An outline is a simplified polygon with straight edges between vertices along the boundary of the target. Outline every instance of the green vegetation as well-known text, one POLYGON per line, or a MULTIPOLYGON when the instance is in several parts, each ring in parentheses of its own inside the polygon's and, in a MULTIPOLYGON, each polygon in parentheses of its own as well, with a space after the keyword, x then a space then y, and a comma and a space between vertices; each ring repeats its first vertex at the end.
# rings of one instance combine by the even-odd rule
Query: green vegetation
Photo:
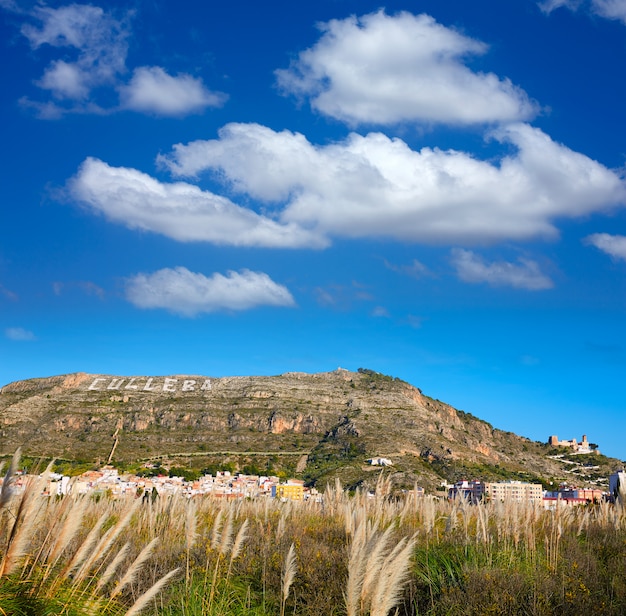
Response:
POLYGON ((490 423, 477 417, 471 413, 460 410, 456 411, 460 418, 466 421, 469 420, 482 423, 491 430, 493 430, 493 425, 490 423))
POLYGON ((169 468, 168 475, 171 477, 180 477, 187 481, 194 481, 200 478, 202 474, 201 471, 182 467, 174 466, 169 468))
POLYGON ((348 486, 370 485, 376 474, 364 461, 377 455, 392 458, 396 484, 406 488, 417 482, 432 493, 441 481, 470 478, 536 480, 548 477, 555 485, 565 482, 606 487, 606 478, 623 464, 601 455, 572 456, 563 448, 551 449, 544 443, 536 443, 501 430, 480 419, 427 396, 398 378, 363 367, 356 372, 339 371, 313 375, 289 375, 225 379, 209 394, 198 392, 136 392, 59 388, 65 377, 29 381, 5 389, 0 397, 0 414, 3 420, 2 452, 7 454, 24 443, 28 468, 46 465, 38 459, 60 458, 54 470, 72 476, 106 463, 115 445, 112 463, 117 469, 141 475, 168 474, 173 467, 181 468, 189 478, 205 472, 215 474, 216 470, 303 478, 310 485, 322 486, 338 477, 348 486))
POLYGON ((597 453, 581 454, 568 453, 567 450, 563 451, 559 451, 562 460, 567 460, 576 464, 581 465, 595 466, 607 464, 611 462, 609 458, 602 454, 597 453))
POLYGON ((592 614, 618 616, 626 613, 626 510, 609 504, 546 511, 528 504, 492 503, 477 506, 419 496, 414 492, 395 493, 389 475, 381 475, 373 497, 360 489, 350 496, 338 484, 326 490, 323 502, 283 503, 272 499, 244 500, 166 498, 118 500, 68 497, 53 499, 39 496, 41 485, 29 485, 23 493, 12 493, 14 463, 0 494, 0 614, 42 616, 46 614, 83 615, 221 616, 371 616, 518 615, 539 616, 592 614))
POLYGON ((56 499, 41 496, 51 464, 40 479, 31 478, 21 491, 16 490, 16 470, 19 465, 19 452, 14 458, 5 476, 0 494, 0 613, 9 616, 42 616, 50 614, 73 616, 92 614, 132 616, 145 609, 153 596, 173 577, 175 569, 131 599, 128 590, 135 585, 144 563, 155 549, 156 539, 137 549, 131 536, 126 536, 127 542, 115 552, 111 551, 117 539, 125 533, 140 501, 118 505, 101 498, 56 499), (118 570, 125 564, 127 573, 118 574, 118 570), (103 570, 103 564, 107 559, 109 564, 103 570))
POLYGON ((341 476, 345 483, 347 470, 355 464, 359 467, 366 457, 366 451, 365 444, 356 436, 345 430, 331 430, 312 451, 309 455, 307 465, 303 477, 308 485, 322 485, 333 477, 341 476), (344 471, 338 475, 337 471, 344 471))
POLYGON ((451 483, 465 479, 479 479, 485 481, 521 481, 531 483, 541 483, 547 490, 549 485, 548 481, 534 474, 524 470, 516 470, 496 464, 473 463, 464 461, 437 460, 432 462, 432 466, 451 483))
POLYGON ((391 383, 399 383, 408 384, 397 377, 393 377, 367 368, 358 368, 357 372, 364 377, 362 381, 365 385, 375 389, 378 386, 391 383))

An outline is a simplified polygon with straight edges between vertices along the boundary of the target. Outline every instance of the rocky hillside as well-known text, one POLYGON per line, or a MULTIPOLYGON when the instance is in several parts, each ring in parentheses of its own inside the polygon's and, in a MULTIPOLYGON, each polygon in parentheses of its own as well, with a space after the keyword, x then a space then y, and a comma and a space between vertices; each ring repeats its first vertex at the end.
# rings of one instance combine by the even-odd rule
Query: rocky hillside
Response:
POLYGON ((301 476, 311 483, 322 483, 338 475, 348 485, 373 482, 381 470, 366 463, 367 458, 384 457, 394 462, 386 471, 394 473, 397 485, 411 485, 416 481, 433 490, 441 481, 475 477, 587 482, 606 477, 620 462, 596 455, 590 462, 579 457, 576 465, 548 457, 555 452, 546 445, 493 428, 490 424, 427 396, 410 384, 369 370, 350 371, 340 370, 318 374, 288 373, 272 377, 242 377, 212 378, 200 376, 124 377, 80 373, 11 383, 0 390, 0 455, 10 455, 19 446, 27 455, 95 463, 136 464, 150 461, 199 469, 222 464, 301 476))

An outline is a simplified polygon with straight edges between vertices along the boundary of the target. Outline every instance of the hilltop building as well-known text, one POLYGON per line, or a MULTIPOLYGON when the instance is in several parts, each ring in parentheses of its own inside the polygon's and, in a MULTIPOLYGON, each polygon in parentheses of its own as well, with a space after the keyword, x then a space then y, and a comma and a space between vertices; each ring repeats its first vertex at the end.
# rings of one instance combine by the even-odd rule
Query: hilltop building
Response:
POLYGON ((551 435, 548 440, 548 444, 553 447, 562 447, 571 449, 573 453, 582 454, 586 454, 594 452, 599 453, 596 446, 592 446, 587 439, 586 435, 582 435, 582 440, 579 444, 576 439, 564 440, 559 440, 557 435, 551 435))

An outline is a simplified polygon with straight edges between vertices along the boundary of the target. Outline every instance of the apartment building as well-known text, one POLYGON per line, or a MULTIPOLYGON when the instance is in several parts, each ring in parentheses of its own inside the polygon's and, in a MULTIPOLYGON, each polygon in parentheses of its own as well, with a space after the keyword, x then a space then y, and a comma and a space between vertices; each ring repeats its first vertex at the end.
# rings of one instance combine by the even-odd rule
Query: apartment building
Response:
POLYGON ((278 498, 282 500, 289 500, 300 501, 304 500, 304 482, 299 480, 290 479, 284 484, 280 484, 272 486, 272 497, 278 498))
POLYGON ((484 490, 485 500, 497 501, 534 502, 541 503, 543 499, 543 488, 541 484, 534 484, 518 481, 507 481, 505 482, 489 482, 484 484, 484 490))
POLYGON ((543 487, 539 484, 533 484, 517 481, 495 482, 485 482, 477 480, 468 481, 464 480, 455 483, 449 490, 449 499, 462 498, 469 502, 474 504, 479 502, 494 501, 541 502, 543 498, 543 487))
POLYGON ((481 502, 483 499, 485 488, 484 482, 476 480, 469 481, 463 480, 455 483, 448 491, 448 496, 450 500, 458 499, 462 499, 470 503, 475 504, 481 502))

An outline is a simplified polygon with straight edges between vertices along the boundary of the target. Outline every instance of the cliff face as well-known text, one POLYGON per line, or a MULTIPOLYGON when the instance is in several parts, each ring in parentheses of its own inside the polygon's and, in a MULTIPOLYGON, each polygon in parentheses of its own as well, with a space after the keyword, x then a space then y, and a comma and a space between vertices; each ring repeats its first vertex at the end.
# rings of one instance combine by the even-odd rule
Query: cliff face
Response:
POLYGON ((560 467, 545 458, 546 447, 492 428, 489 424, 421 394, 420 390, 404 382, 370 371, 351 372, 340 370, 317 374, 289 373, 272 377, 239 377, 217 378, 189 375, 162 377, 93 375, 81 373, 12 383, 0 389, 0 454, 10 454, 19 446, 29 455, 86 460, 106 460, 114 443, 113 434, 119 434, 114 459, 126 461, 178 454, 202 457, 241 454, 242 458, 263 454, 308 456, 304 474, 313 480, 335 470, 349 467, 348 480, 357 482, 373 470, 364 463, 368 457, 381 456, 393 459, 396 471, 411 480, 434 483, 443 476, 478 464, 555 475, 560 467))

